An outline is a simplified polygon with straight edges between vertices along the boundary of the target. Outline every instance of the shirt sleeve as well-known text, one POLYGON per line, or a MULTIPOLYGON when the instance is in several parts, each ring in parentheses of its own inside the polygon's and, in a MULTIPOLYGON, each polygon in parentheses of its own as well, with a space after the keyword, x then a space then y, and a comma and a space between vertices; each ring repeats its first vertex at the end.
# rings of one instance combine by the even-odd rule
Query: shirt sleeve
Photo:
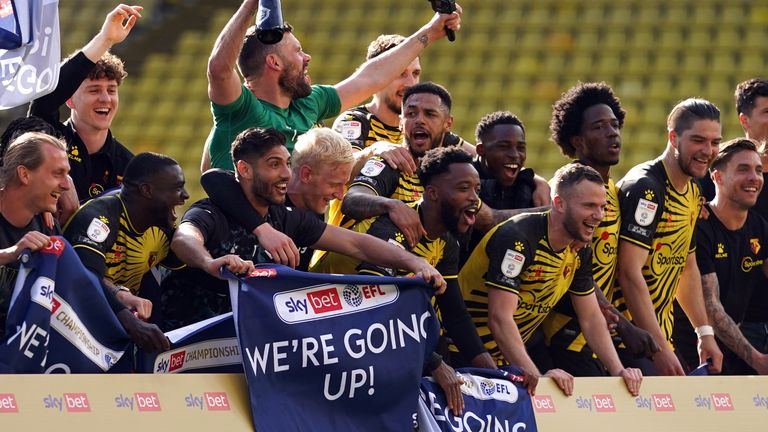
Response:
POLYGON ((441 295, 435 297, 440 313, 441 321, 448 334, 465 358, 469 360, 486 351, 464 302, 457 278, 446 279, 447 285, 446 291, 441 295))
POLYGON ((488 268, 485 278, 486 285, 519 294, 521 275, 530 264, 532 257, 530 253, 532 249, 525 239, 511 223, 507 223, 496 231, 486 245, 486 252, 489 261, 488 268), (523 244, 522 251, 511 247, 518 243, 523 244))
POLYGON ((278 211, 284 213, 281 217, 283 220, 284 233, 292 238, 297 247, 304 247, 313 246, 320 238, 324 232, 327 224, 310 211, 298 208, 288 208, 284 206, 278 206, 278 211))
POLYGON ((81 260, 84 266, 93 272, 101 279, 106 273, 106 255, 116 240, 120 226, 119 221, 111 221, 101 209, 93 204, 99 204, 94 202, 90 205, 85 206, 73 216, 72 221, 66 226, 64 234, 81 260))
POLYGON ((663 211, 663 190, 652 180, 646 177, 631 183, 622 185, 619 195, 621 220, 620 238, 631 242, 649 250, 651 249, 654 235, 663 211))
POLYGON ((595 285, 592 273, 592 251, 591 247, 584 247, 578 252, 579 260, 579 267, 575 269, 576 273, 569 289, 569 293, 581 296, 591 294, 594 290, 595 285))
POLYGON ((368 160, 357 176, 353 180, 350 185, 350 188, 357 186, 362 186, 372 190, 379 196, 388 197, 396 190, 399 180, 399 172, 393 169, 379 157, 375 157, 368 160))
POLYGON ((716 272, 713 249, 715 245, 711 230, 713 222, 708 220, 698 220, 696 230, 698 233, 697 239, 696 258, 700 273, 702 275, 716 272))
POLYGON ((318 116, 317 121, 324 119, 338 116, 341 109, 341 102, 337 91, 334 86, 326 85, 316 85, 312 87, 313 91, 307 99, 310 99, 315 105, 315 110, 318 116))
POLYGON ((211 244, 222 238, 226 237, 228 233, 225 232, 229 225, 221 211, 208 201, 203 201, 193 204, 183 217, 181 223, 192 223, 200 232, 203 237, 206 248, 211 244))
POLYGON ((348 110, 337 117, 333 124, 333 129, 344 137, 352 146, 355 151, 363 150, 366 146, 365 142, 369 132, 370 124, 367 118, 361 113, 356 111, 348 110))

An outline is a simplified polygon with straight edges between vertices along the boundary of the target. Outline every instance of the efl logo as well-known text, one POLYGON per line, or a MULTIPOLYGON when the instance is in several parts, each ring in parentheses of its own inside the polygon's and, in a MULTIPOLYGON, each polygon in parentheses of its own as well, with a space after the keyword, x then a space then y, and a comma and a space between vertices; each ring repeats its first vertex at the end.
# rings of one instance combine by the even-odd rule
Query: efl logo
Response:
POLYGON ((183 367, 185 359, 186 350, 179 352, 175 353, 170 356, 170 362, 168 372, 172 372, 183 367))
POLYGON ((66 408, 68 412, 90 412, 91 410, 88 399, 86 393, 64 393, 63 395, 66 408))
POLYGON ((161 411, 160 402, 157 393, 151 392, 153 393, 135 393, 135 398, 138 411, 142 412, 149 411, 161 411))
POLYGON ((730 411, 735 410, 729 393, 712 393, 711 396, 713 406, 716 411, 730 411))
POLYGON ((675 412, 675 406, 671 394, 651 394, 652 398, 654 410, 658 412, 675 412))
POLYGON ((273 278, 277 276, 277 270, 273 269, 274 268, 262 269, 256 268, 247 276, 250 277, 258 277, 273 278))
POLYGON ((338 291, 335 287, 325 289, 306 293, 307 297, 312 307, 315 314, 320 314, 340 310, 342 309, 339 296, 338 291))
POLYGON ((18 413, 18 407, 16 403, 15 394, 5 393, 0 395, 0 413, 18 413))
POLYGON ((615 412, 616 410, 611 394, 597 394, 592 396, 596 412, 615 412))
POLYGON ((547 395, 541 395, 539 396, 533 396, 532 400, 535 412, 538 413, 552 413, 556 412, 554 402, 551 396, 547 395))
POLYGON ((205 392, 204 395, 207 408, 210 411, 229 411, 230 407, 227 394, 224 392, 205 392))

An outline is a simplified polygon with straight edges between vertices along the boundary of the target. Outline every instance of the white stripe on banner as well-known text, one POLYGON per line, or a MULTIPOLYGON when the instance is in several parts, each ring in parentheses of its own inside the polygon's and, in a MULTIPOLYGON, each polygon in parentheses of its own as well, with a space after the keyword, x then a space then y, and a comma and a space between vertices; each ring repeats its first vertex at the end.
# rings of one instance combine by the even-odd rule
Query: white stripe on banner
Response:
POLYGON ((112 352, 96 340, 84 325, 78 316, 69 304, 58 295, 53 293, 53 304, 51 320, 51 327, 57 331, 60 335, 66 339, 84 355, 105 372, 118 361, 123 355, 125 351, 112 352))

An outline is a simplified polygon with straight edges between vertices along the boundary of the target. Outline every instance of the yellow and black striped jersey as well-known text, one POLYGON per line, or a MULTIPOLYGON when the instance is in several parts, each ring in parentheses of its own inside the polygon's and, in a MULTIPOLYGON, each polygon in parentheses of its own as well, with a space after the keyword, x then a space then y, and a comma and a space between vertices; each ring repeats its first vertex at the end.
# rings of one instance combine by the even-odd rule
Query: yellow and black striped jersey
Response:
MULTIPOLYGON (((604 218, 594 232, 592 244, 592 274, 596 285, 603 293, 608 300, 612 302, 614 291, 614 284, 618 263, 617 255, 620 223, 621 223, 618 198, 618 190, 612 178, 605 185, 607 203, 604 213, 604 218)), ((564 297, 555 307, 554 311, 548 316, 543 325, 545 335, 550 344, 556 344, 570 350, 580 352, 586 345, 586 340, 578 325, 575 312, 569 299, 564 297), (566 324, 574 331, 566 333, 562 332, 558 333, 566 324)))
POLYGON ((552 250, 548 238, 548 212, 542 213, 526 213, 513 217, 491 229, 481 241, 459 273, 459 281, 466 304, 485 346, 494 358, 501 364, 505 363, 504 357, 495 341, 488 325, 488 290, 501 289, 518 295, 518 306, 514 313, 514 318, 523 341, 527 341, 558 301, 568 292, 577 295, 589 295, 595 290, 591 270, 591 248, 586 247, 576 252, 569 247, 559 251, 552 250))
POLYGON ((115 284, 129 288, 133 294, 140 293, 143 277, 153 267, 159 264, 174 270, 184 267, 170 250, 170 241, 173 233, 169 229, 152 226, 139 233, 134 227, 119 193, 98 197, 88 202, 73 215, 64 230, 64 235, 71 243, 84 265, 93 271, 100 277, 105 277, 115 284))
POLYGON ((342 113, 333 123, 333 129, 338 132, 351 143, 352 147, 356 150, 361 150, 374 144, 377 142, 382 141, 400 144, 403 142, 403 134, 398 125, 391 126, 384 123, 364 106, 359 106, 350 109, 342 113))
MULTIPOLYGON (((692 178, 682 192, 678 192, 670 181, 662 158, 635 166, 619 183, 619 196, 621 217, 620 240, 630 242, 648 250, 648 256, 642 270, 656 314, 657 319, 664 334, 669 341, 672 335, 673 319, 672 310, 679 280, 689 255, 695 251, 695 227, 701 207, 701 194, 698 186, 692 178)), ((613 300, 618 307, 623 307, 623 298, 617 295, 613 300)))
MULTIPOLYGON (((359 173, 352 181, 349 187, 362 186, 370 189, 377 195, 402 201, 407 204, 415 202, 421 199, 424 189, 417 175, 411 176, 392 168, 380 157, 374 157, 369 159, 359 173)), ((357 221, 341 213, 341 200, 335 200, 331 205, 329 212, 329 223, 345 228, 351 228, 357 221)))

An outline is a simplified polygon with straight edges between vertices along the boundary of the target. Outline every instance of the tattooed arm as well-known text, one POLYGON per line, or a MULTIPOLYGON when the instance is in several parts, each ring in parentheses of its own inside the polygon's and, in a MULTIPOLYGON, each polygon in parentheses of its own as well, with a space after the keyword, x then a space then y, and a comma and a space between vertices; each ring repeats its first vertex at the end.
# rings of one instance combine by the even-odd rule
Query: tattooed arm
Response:
POLYGON ((743 335, 737 325, 733 320, 726 312, 720 300, 720 289, 718 279, 716 273, 709 273, 701 276, 702 286, 705 306, 708 317, 714 328, 717 337, 731 350, 753 368, 761 375, 768 374, 768 355, 760 353, 751 345, 743 335))

